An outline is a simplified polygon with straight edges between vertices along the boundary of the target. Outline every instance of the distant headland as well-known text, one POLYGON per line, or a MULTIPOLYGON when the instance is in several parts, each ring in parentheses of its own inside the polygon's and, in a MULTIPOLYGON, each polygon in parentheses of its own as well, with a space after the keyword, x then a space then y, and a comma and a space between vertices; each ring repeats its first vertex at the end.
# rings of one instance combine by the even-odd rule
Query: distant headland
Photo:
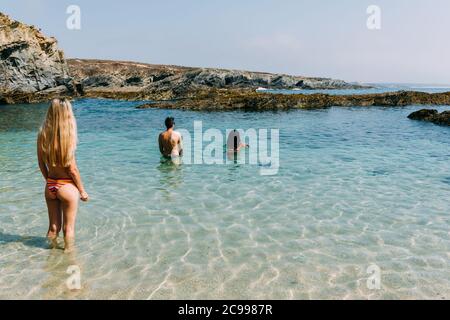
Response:
POLYGON ((374 105, 387 106, 401 106, 410 104, 431 105, 450 105, 450 93, 395 92, 391 93, 356 95, 299 94, 289 95, 255 92, 260 87, 271 89, 357 89, 370 88, 365 85, 327 78, 319 78, 246 71, 147 64, 134 62, 78 59, 66 59, 55 38, 47 37, 37 28, 14 20, 0 12, 0 104, 31 103, 47 101, 55 96, 100 98, 134 100, 151 100, 156 102, 144 105, 140 108, 177 108, 218 110, 229 109, 262 110, 300 108, 323 108, 331 106, 370 106, 374 105))

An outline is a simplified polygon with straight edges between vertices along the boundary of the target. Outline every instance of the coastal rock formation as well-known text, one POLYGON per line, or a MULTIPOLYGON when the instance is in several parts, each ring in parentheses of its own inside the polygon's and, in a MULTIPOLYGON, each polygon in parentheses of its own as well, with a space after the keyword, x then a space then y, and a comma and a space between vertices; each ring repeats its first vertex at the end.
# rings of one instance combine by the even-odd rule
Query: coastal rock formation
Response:
MULTIPOLYGON (((104 98, 134 100, 157 100, 191 99, 191 104, 197 103, 201 100, 211 102, 211 97, 218 95, 213 99, 220 105, 224 97, 236 100, 235 93, 239 95, 237 109, 242 105, 241 99, 257 104, 261 108, 270 108, 268 104, 283 105, 291 98, 276 95, 263 99, 252 100, 255 89, 261 87, 272 89, 353 89, 363 87, 357 84, 350 84, 343 81, 324 78, 314 78, 257 72, 204 68, 197 68, 147 64, 130 62, 95 60, 65 60, 63 52, 58 49, 56 39, 46 37, 35 27, 15 21, 4 14, 0 13, 0 104, 11 103, 27 103, 45 101, 57 96, 104 98), (224 94, 223 92, 228 90, 231 92, 224 94)), ((323 101, 318 101, 316 105, 324 105, 323 101)))
POLYGON ((264 110, 296 109, 312 109, 325 108, 335 106, 342 106, 346 107, 355 106, 380 106, 393 107, 411 105, 450 105, 450 92, 430 94, 419 92, 410 92, 408 91, 376 94, 348 95, 308 94, 282 94, 260 93, 248 90, 230 90, 218 89, 216 90, 199 90, 193 97, 169 101, 149 103, 136 107, 141 109, 150 108, 169 108, 199 110, 232 110, 237 109, 253 111, 264 110))
POLYGON ((148 64, 118 61, 90 60, 73 59, 68 61, 70 72, 77 84, 78 90, 88 97, 98 97, 137 100, 143 99, 150 100, 165 100, 192 97, 202 90, 217 89, 249 89, 254 90, 260 87, 275 89, 353 89, 364 87, 357 84, 352 84, 339 80, 323 78, 312 78, 256 72, 207 68, 198 68, 148 64))
POLYGON ((64 59, 64 55, 62 51, 58 49, 56 39, 46 37, 35 27, 26 25, 11 19, 0 11, 0 103, 12 103, 40 101, 56 94, 63 95, 71 95, 73 92, 68 67, 64 59))
POLYGON ((409 119, 426 121, 441 125, 445 125, 450 126, 450 111, 444 111, 440 113, 437 110, 433 109, 422 109, 412 113, 408 116, 409 119))
MULTIPOLYGON (((367 88, 361 85, 325 78, 315 78, 258 72, 204 68, 198 68, 116 61, 71 59, 66 61, 54 38, 45 37, 37 28, 20 23, 0 13, 0 104, 47 101, 56 96, 104 98, 132 100, 152 100, 157 102, 140 106, 140 108, 183 108, 197 110, 228 110, 232 109, 255 110, 266 110, 300 108, 324 108, 332 106, 391 106, 420 105, 450 105, 450 93, 429 94, 418 92, 402 92, 360 95, 292 94, 287 95, 255 92, 257 88, 262 87, 269 89, 350 89, 367 88)), ((445 112, 444 115, 431 114, 425 119, 438 123, 446 123, 448 116, 445 112)))

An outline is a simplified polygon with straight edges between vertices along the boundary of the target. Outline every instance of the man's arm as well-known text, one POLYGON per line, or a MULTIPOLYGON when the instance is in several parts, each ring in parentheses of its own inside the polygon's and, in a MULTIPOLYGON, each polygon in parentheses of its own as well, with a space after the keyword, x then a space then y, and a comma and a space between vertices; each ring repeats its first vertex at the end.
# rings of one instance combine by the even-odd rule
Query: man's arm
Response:
POLYGON ((160 153, 163 154, 164 154, 163 149, 162 138, 162 134, 160 134, 158 140, 160 153))

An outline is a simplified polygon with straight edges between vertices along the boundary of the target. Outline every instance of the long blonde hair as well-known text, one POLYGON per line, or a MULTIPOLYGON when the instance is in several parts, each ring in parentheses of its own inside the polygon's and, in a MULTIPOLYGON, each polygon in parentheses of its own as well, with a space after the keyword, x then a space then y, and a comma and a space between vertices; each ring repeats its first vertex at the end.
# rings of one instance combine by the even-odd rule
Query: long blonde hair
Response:
POLYGON ((77 128, 75 119, 70 101, 65 99, 53 99, 48 109, 46 117, 39 131, 38 140, 38 146, 43 154, 43 158, 47 166, 51 166, 68 167, 73 160, 77 143, 77 128))

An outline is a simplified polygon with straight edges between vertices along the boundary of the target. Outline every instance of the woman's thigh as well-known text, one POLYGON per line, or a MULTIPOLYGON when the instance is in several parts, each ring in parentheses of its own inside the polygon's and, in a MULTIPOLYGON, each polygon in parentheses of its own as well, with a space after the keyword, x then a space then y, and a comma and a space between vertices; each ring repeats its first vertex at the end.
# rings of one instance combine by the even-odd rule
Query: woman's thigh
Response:
POLYGON ((58 191, 57 195, 58 199, 62 202, 62 207, 65 221, 66 220, 77 214, 76 213, 80 196, 78 189, 72 184, 68 184, 61 187, 58 191))
POLYGON ((61 204, 60 200, 57 199, 55 195, 50 192, 46 185, 45 190, 45 197, 48 209, 50 224, 54 225, 59 228, 61 224, 61 204))

